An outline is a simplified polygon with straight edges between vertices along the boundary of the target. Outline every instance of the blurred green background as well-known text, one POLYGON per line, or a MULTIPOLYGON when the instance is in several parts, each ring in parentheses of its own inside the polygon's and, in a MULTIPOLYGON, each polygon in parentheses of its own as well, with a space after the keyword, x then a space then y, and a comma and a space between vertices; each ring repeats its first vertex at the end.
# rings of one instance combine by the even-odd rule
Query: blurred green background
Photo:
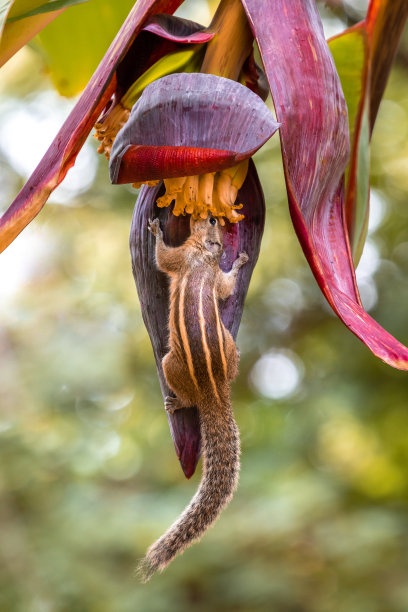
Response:
MULTIPOLYGON (((408 612, 408 376, 381 363, 333 316, 320 293, 299 246, 289 219, 277 137, 261 150, 255 158, 266 196, 267 223, 260 257, 249 292, 238 340, 241 351, 240 375, 233 387, 233 401, 242 439, 242 469, 239 490, 217 524, 204 538, 147 585, 140 585, 133 574, 138 558, 178 515, 198 487, 201 465, 190 482, 184 479, 173 449, 147 333, 144 328, 131 272, 128 236, 136 192, 129 187, 110 186, 106 160, 96 154, 96 141, 90 138, 76 165, 39 216, 0 257, 0 610, 15 612, 159 612, 163 611, 408 612)), ((372 211, 367 245, 357 272, 364 303, 371 315, 406 345, 408 341, 408 41, 406 35, 377 119, 372 150, 372 211)), ((53 90, 36 43, 24 49, 2 70, 0 81, 0 174, 1 206, 6 208, 42 156, 75 100, 60 98, 53 90)), ((356 19, 365 2, 350 2, 334 10, 320 6, 328 36, 344 28, 347 20, 356 19)), ((178 14, 208 23, 214 3, 189 1, 178 14)))

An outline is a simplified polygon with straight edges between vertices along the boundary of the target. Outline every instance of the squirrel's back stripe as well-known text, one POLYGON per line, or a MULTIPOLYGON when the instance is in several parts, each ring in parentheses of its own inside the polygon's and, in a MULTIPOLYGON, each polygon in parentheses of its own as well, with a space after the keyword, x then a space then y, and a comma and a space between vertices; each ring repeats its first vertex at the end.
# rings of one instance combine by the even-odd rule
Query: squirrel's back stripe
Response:
POLYGON ((172 347, 175 352, 179 355, 183 362, 187 364, 187 358, 186 353, 181 336, 180 327, 180 288, 179 286, 174 289, 172 300, 172 306, 170 310, 169 325, 170 335, 172 339, 172 347))
POLYGON ((206 333, 206 327, 204 315, 203 310, 203 291, 204 283, 206 279, 206 275, 203 275, 200 288, 199 299, 199 317, 201 333, 202 345, 206 361, 208 374, 214 394, 214 395, 218 402, 220 402, 219 393, 218 395, 217 386, 214 377, 212 366, 212 362, 211 353, 208 345, 206 333))
POLYGON ((179 342, 180 337, 179 318, 179 298, 180 298, 178 289, 174 293, 172 297, 172 308, 170 309, 169 320, 169 327, 170 335, 174 329, 173 338, 178 340, 178 345, 180 345, 180 340, 179 342))
POLYGON ((184 315, 185 294, 185 290, 188 279, 188 274, 186 274, 182 280, 180 288, 179 307, 179 325, 181 340, 186 356, 187 364, 191 378, 196 388, 199 389, 199 387, 195 373, 192 356, 190 348, 189 342, 184 315))
POLYGON ((216 315, 216 323, 218 339, 219 347, 225 380, 227 377, 227 365, 224 347, 224 334, 223 334, 221 322, 219 314, 218 306, 218 302, 216 294, 216 289, 214 285, 213 292, 213 298, 214 308, 216 315))
POLYGON ((179 278, 179 285, 173 288, 173 305, 171 310, 169 324, 173 348, 185 363, 188 372, 195 387, 201 391, 208 389, 214 394, 215 399, 219 400, 218 385, 221 380, 227 380, 227 358, 225 350, 225 330, 218 309, 218 300, 215 286, 209 279, 208 271, 201 268, 195 268, 179 278))

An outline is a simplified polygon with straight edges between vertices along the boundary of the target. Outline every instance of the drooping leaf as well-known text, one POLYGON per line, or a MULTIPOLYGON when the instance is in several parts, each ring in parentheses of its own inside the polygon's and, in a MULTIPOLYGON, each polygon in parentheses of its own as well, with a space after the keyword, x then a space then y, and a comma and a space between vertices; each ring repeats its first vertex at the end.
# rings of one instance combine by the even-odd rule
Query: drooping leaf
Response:
POLYGON ((349 243, 344 221, 344 173, 348 161, 349 149, 348 119, 346 105, 332 57, 324 39, 323 30, 314 0, 242 0, 259 47, 272 94, 278 119, 281 123, 280 134, 284 169, 291 215, 298 237, 310 266, 323 293, 334 310, 350 330, 360 338, 377 357, 397 368, 408 370, 408 349, 396 340, 368 315, 362 308, 356 284, 349 243))
POLYGON ((173 12, 183 0, 139 0, 129 15, 74 108, 63 125, 43 158, 9 208, 0 219, 0 252, 5 249, 24 228, 39 212, 52 192, 63 179, 70 167, 74 164, 76 157, 92 127, 114 92, 116 83, 115 70, 118 63, 140 30, 143 24, 150 16, 164 11, 173 12))
POLYGON ((131 112, 129 119, 114 141, 110 159, 110 174, 112 183, 123 183, 202 174, 227 168, 252 155, 275 133, 279 126, 262 100, 250 90, 237 82, 210 74, 197 73, 187 74, 182 73, 169 75, 149 85, 131 112))
MULTIPOLYGON (((165 242, 171 246, 179 246, 189 236, 189 216, 175 217, 171 212, 171 208, 159 208, 156 204, 156 199, 164 192, 162 184, 155 187, 143 186, 135 206, 130 235, 130 244, 133 272, 139 296, 143 317, 153 346, 163 398, 170 394, 162 369, 161 362, 168 349, 168 320, 169 304, 168 277, 157 269, 154 256, 155 242, 147 227, 149 218, 159 218, 163 229, 165 242)), ((224 236, 224 254, 221 261, 221 268, 225 271, 230 271, 233 262, 241 251, 247 251, 250 261, 240 270, 235 291, 220 307, 223 322, 235 339, 239 327, 246 295, 254 267, 258 258, 265 219, 265 205, 261 186, 253 162, 250 161, 248 173, 245 181, 238 193, 237 201, 245 202, 244 208, 245 218, 237 224, 228 224, 223 228, 224 236)), ((179 409, 173 414, 168 414, 170 428, 178 457, 182 468, 188 479, 194 473, 200 452, 200 432, 197 408, 179 409)))

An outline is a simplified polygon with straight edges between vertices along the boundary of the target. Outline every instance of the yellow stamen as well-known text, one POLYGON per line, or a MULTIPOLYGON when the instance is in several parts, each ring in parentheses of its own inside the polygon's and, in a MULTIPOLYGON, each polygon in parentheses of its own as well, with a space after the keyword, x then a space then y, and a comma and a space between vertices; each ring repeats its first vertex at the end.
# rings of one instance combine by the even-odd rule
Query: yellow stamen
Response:
POLYGON ((160 180, 149 180, 151 181, 138 182, 132 183, 132 187, 136 189, 138 189, 144 184, 148 186, 149 187, 157 186, 160 182, 160 180))
POLYGON ((173 214, 177 216, 186 214, 185 213, 185 207, 184 196, 183 192, 180 191, 180 192, 176 194, 175 203, 173 210, 173 214))
POLYGON ((193 214, 196 209, 199 178, 197 175, 187 177, 186 182, 184 188, 184 192, 185 212, 188 214, 193 214))
POLYGON ((199 187, 198 200, 203 203, 203 205, 209 208, 212 206, 212 194, 214 186, 214 179, 215 173, 207 173, 199 177, 199 187))
POLYGON ((244 182, 247 175, 248 167, 249 163, 249 159, 242 162, 235 167, 235 172, 232 178, 232 186, 236 188, 237 190, 241 188, 244 182))
MULTIPOLYGON (((164 179, 165 189, 166 187, 166 193, 161 197, 157 199, 157 205, 160 207, 168 207, 178 194, 182 194, 183 187, 186 181, 186 177, 180 177, 173 179, 164 179)), ((176 212, 174 214, 178 215, 176 212)))
POLYGON ((173 213, 175 216, 191 214, 194 219, 205 218, 210 214, 218 218, 221 225, 225 224, 224 218, 233 223, 239 222, 245 216, 235 211, 243 207, 243 204, 235 204, 238 192, 245 180, 248 168, 248 159, 233 167, 216 173, 208 173, 201 175, 164 179, 165 189, 165 194, 157 199, 157 206, 162 207, 167 207, 174 201, 173 213))
POLYGON ((119 103, 110 109, 110 110, 101 121, 96 123, 94 127, 96 130, 94 137, 99 140, 101 144, 98 149, 98 153, 104 153, 107 159, 109 160, 112 145, 120 129, 124 126, 128 119, 130 114, 130 110, 126 108, 119 103))

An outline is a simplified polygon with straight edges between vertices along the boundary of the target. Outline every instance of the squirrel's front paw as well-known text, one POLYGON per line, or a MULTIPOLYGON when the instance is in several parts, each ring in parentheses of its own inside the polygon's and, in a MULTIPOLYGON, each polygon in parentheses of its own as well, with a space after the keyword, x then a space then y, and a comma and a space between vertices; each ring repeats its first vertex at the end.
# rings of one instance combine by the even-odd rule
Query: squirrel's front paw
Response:
POLYGON ((173 414, 177 410, 178 410, 184 407, 183 406, 179 398, 170 396, 166 396, 165 401, 165 409, 168 413, 173 414))
POLYGON ((240 268, 248 262, 249 258, 248 254, 245 252, 241 252, 238 257, 235 261, 234 263, 234 267, 239 268, 240 268))
POLYGON ((148 229, 154 236, 158 237, 162 236, 162 231, 160 228, 160 222, 158 218, 152 219, 154 220, 149 219, 148 224, 148 229))

